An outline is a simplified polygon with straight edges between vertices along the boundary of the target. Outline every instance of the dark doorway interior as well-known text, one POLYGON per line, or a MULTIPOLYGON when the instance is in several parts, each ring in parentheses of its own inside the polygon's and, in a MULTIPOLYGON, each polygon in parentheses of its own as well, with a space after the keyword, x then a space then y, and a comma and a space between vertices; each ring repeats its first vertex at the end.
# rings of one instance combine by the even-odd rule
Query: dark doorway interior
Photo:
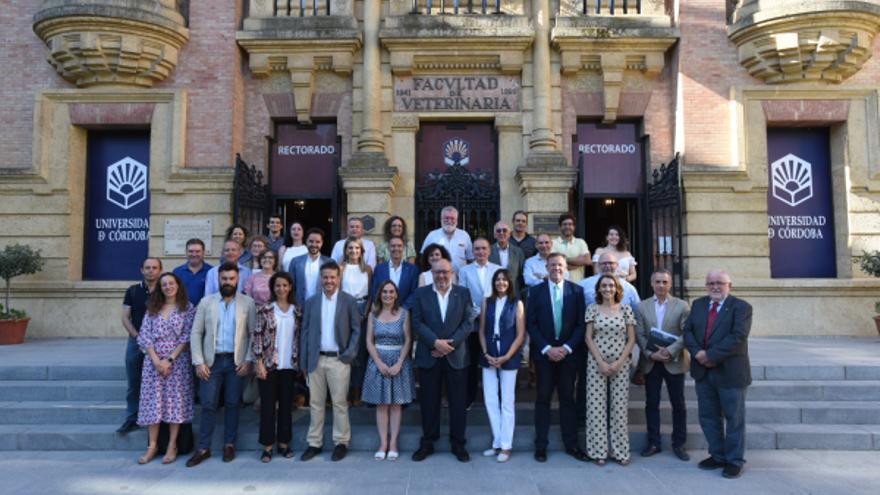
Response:
POLYGON ((595 253, 596 249, 605 245, 607 229, 613 225, 619 226, 626 232, 629 242, 629 249, 637 261, 641 260, 639 249, 638 236, 640 229, 637 198, 610 197, 590 197, 584 199, 584 237, 590 249, 591 253, 595 253))
POLYGON ((300 221, 306 230, 315 227, 322 229, 326 236, 322 250, 323 254, 329 256, 332 249, 335 238, 332 220, 332 199, 276 199, 274 210, 282 216, 283 224, 288 228, 293 221, 300 221))

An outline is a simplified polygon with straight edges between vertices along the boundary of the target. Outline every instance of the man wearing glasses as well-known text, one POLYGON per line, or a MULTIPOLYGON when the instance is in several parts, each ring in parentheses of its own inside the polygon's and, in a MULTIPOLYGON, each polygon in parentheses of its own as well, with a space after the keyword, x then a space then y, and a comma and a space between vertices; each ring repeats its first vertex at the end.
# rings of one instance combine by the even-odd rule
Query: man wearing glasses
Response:
POLYGON ((496 264, 503 268, 507 269, 514 284, 515 294, 519 297, 524 283, 522 277, 522 272, 525 259, 523 251, 516 246, 512 245, 510 241, 511 235, 511 230, 507 223, 499 222, 494 225, 494 236, 496 241, 491 247, 491 253, 489 257, 489 262, 496 264))
POLYGON ((449 423, 452 452, 460 462, 469 462, 469 455, 465 448, 466 408, 467 379, 469 362, 466 342, 471 330, 475 313, 468 289, 451 283, 453 268, 449 261, 441 258, 432 265, 433 284, 422 287, 416 291, 411 311, 413 332, 418 340, 415 357, 415 364, 419 369, 420 398, 423 435, 418 449, 411 458, 418 463, 434 453, 434 443, 439 439, 441 418, 441 394, 445 384, 449 406, 449 423))
POLYGON ((699 421, 707 441, 710 456, 699 463, 698 467, 705 470, 722 469, 724 478, 738 478, 742 473, 744 464, 745 436, 745 405, 746 389, 751 383, 750 362, 748 352, 748 339, 752 318, 752 308, 750 304, 730 294, 732 283, 727 271, 717 269, 709 272, 706 278, 707 295, 694 301, 691 312, 684 326, 685 346, 693 357, 691 364, 691 374, 696 383, 699 421))

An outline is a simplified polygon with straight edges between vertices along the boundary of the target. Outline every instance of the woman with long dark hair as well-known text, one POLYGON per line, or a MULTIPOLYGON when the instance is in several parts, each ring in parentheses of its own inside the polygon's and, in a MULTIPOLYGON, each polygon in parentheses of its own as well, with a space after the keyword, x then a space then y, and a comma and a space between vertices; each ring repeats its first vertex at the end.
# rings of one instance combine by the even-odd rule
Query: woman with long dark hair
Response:
POLYGON ((612 252, 617 259, 618 265, 616 275, 629 282, 635 281, 637 277, 636 267, 637 263, 635 259, 629 250, 629 241, 626 233, 620 226, 612 225, 607 230, 605 246, 598 248, 594 254, 593 261, 594 273, 598 273, 598 262, 601 255, 606 252, 612 252))
POLYGON ((293 458, 293 453, 289 446, 292 436, 292 398, 298 362, 298 347, 301 318, 301 313, 295 304, 294 280, 289 273, 282 271, 272 275, 269 281, 271 290, 270 303, 259 309, 257 313, 256 325, 251 343, 255 361, 260 397, 260 426, 259 441, 264 446, 260 460, 265 463, 271 461, 276 440, 278 453, 286 458, 293 458))
POLYGON ((484 456, 490 457, 494 456, 498 462, 506 462, 511 455, 515 421, 515 396, 516 378, 521 360, 521 349, 525 339, 525 321, 523 304, 515 297, 514 284, 507 269, 501 269, 496 271, 492 277, 492 294, 483 301, 480 316, 479 338, 482 351, 480 362, 482 369, 484 399, 493 435, 493 446, 484 452, 484 456))
MULTIPOLYGON (((439 244, 430 244, 423 251, 420 262, 420 269, 422 271, 419 277, 418 286, 433 285, 433 276, 431 270, 431 264, 443 258, 451 263, 451 256, 448 250, 443 246, 439 244)), ((453 272, 451 283, 453 284, 457 283, 457 276, 453 272)))
POLYGON ((308 250, 304 242, 304 235, 305 229, 303 224, 298 221, 293 221, 290 225, 285 239, 285 243, 278 252, 279 262, 279 269, 283 271, 288 269, 293 258, 302 255, 307 254, 308 250))
POLYGON ((190 423, 193 417, 193 379, 190 354, 188 348, 191 329, 196 311, 189 302, 185 288, 178 276, 168 271, 158 278, 157 289, 150 296, 145 317, 138 336, 138 343, 145 355, 141 382, 138 424, 148 426, 149 440, 147 451, 138 460, 138 464, 146 464, 154 458, 158 449, 158 439, 160 423, 169 423, 169 440, 163 464, 169 464, 177 458, 177 440, 181 424, 190 423))
POLYGON ((399 237, 403 239, 405 244, 404 258, 411 263, 415 263, 417 253, 413 244, 407 234, 407 226, 405 220, 399 216, 395 215, 388 218, 383 227, 383 242, 377 249, 377 263, 388 261, 391 259, 388 242, 394 237, 399 237))

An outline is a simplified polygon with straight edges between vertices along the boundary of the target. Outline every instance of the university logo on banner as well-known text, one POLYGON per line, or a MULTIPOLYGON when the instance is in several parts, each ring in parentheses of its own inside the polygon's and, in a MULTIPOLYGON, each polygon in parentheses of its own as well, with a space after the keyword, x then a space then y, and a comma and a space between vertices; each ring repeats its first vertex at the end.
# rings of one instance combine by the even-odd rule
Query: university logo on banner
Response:
POLYGON ((444 161, 447 166, 451 166, 457 163, 462 166, 467 166, 470 159, 470 144, 466 141, 460 138, 454 138, 444 142, 443 147, 444 161))
POLYGON ((121 160, 108 166, 106 186, 106 197, 108 201, 126 210, 131 208, 146 200, 148 183, 147 166, 127 156, 121 160))
POLYGON ((808 200, 813 196, 813 185, 812 164, 790 153, 780 159, 775 161, 771 165, 772 187, 772 193, 775 198, 791 207, 795 207, 808 200))
POLYGON ((768 184, 767 201, 770 268, 772 278, 836 278, 835 237, 833 223, 834 219, 828 129, 793 128, 789 129, 773 128, 768 130, 768 184))

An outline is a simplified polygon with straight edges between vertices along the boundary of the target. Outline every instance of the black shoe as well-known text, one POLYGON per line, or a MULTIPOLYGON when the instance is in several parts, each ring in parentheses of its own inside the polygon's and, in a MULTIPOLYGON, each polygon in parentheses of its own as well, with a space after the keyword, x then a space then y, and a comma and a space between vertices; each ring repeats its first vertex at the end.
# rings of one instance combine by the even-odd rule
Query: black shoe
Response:
POLYGON ((675 455, 677 457, 681 460, 686 462, 690 461, 691 457, 690 456, 684 447, 673 447, 673 452, 675 455))
POLYGON ((470 458, 469 454, 464 447, 457 447, 452 449, 453 454, 459 462, 469 462, 470 458))
POLYGON ((130 420, 126 420, 116 431, 118 433, 123 435, 136 430, 140 428, 135 421, 130 420))
POLYGON ((712 470, 722 468, 726 466, 725 462, 718 461, 712 457, 708 457, 700 462, 698 465, 699 468, 705 470, 712 470))
POLYGON ((188 459, 186 463, 186 467, 193 467, 198 465, 206 459, 210 458, 211 454, 210 450, 206 449, 197 449, 190 459, 188 459))
POLYGON ((278 454, 285 458, 293 458, 294 454, 292 450, 289 446, 283 448, 279 446, 277 449, 278 454))
POLYGON ((639 454, 643 457, 649 457, 661 452, 661 448, 656 445, 648 444, 639 454))
POLYGON ((301 457, 301 461, 307 461, 313 458, 322 452, 322 449, 319 447, 315 447, 309 446, 304 452, 301 457))
POLYGON ((577 460, 584 462, 589 462, 590 460, 588 454, 579 448, 572 449, 566 449, 566 453, 571 456, 577 460))
POLYGON ((537 462, 539 462, 543 463, 547 461, 547 454, 546 449, 537 449, 534 453, 534 457, 537 462))
POLYGON ((432 445, 422 445, 419 449, 412 454, 412 460, 416 462, 421 462, 434 453, 434 449, 432 445))
POLYGON ((722 475, 724 478, 733 479, 740 477, 742 475, 743 467, 732 464, 726 464, 723 469, 722 475))
POLYGON ((347 454, 347 446, 343 444, 339 444, 335 446, 331 456, 331 460, 335 462, 344 459, 347 454))
POLYGON ((267 463, 271 461, 273 456, 273 452, 270 448, 270 450, 262 450, 261 454, 260 459, 262 463, 267 463))

